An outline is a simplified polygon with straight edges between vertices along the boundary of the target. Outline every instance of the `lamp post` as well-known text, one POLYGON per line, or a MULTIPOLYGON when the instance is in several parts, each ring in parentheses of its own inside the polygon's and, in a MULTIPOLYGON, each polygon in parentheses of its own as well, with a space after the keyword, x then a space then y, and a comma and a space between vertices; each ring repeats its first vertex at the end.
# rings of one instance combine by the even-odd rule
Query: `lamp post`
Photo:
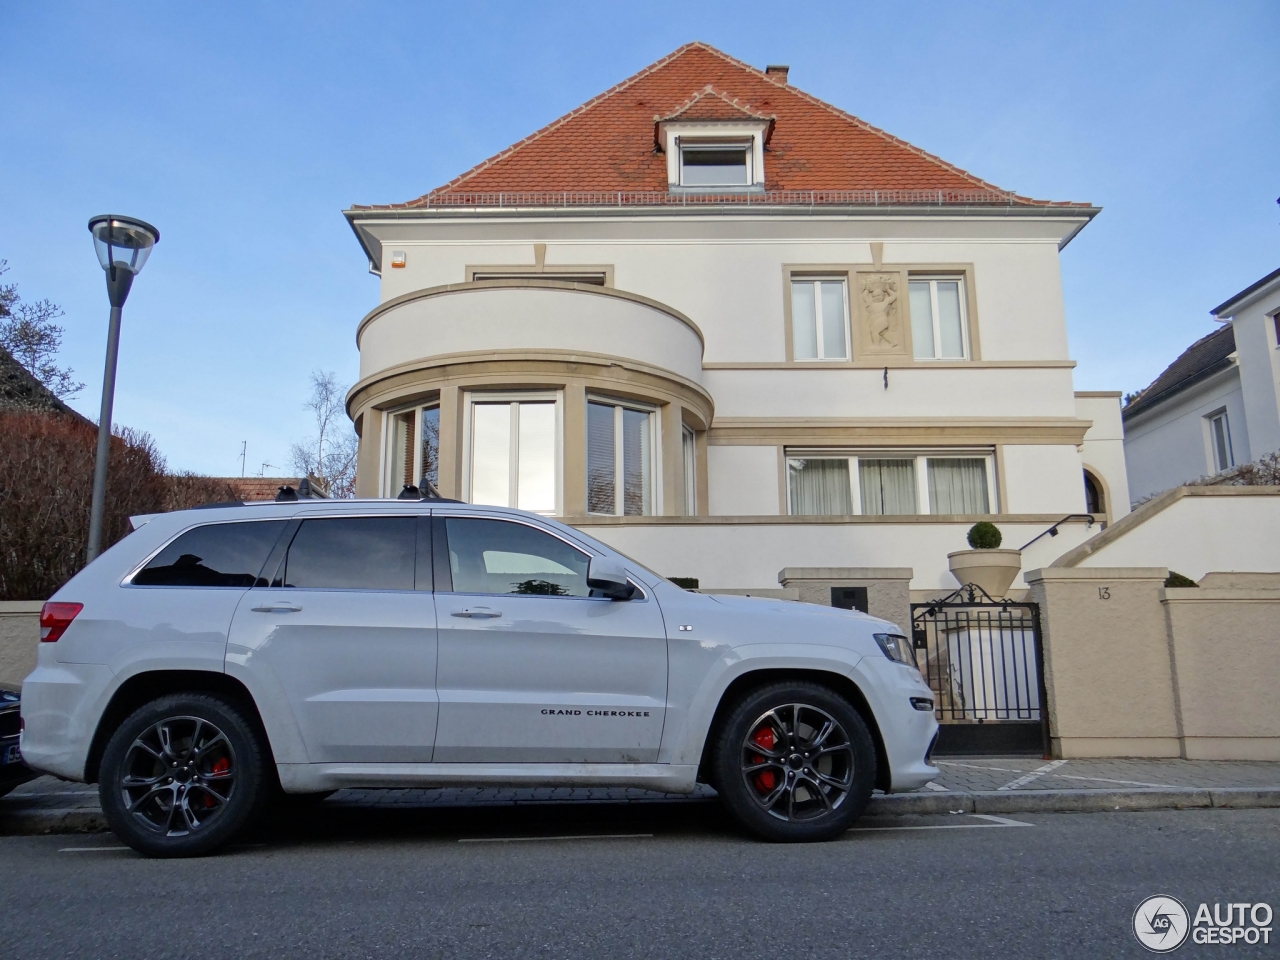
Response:
POLYGON ((111 308, 96 455, 86 563, 92 562, 100 552, 101 545, 115 380, 122 310, 135 276, 140 272, 159 237, 158 230, 146 222, 127 217, 104 215, 89 220, 88 228, 93 236, 97 256, 105 272, 111 308))

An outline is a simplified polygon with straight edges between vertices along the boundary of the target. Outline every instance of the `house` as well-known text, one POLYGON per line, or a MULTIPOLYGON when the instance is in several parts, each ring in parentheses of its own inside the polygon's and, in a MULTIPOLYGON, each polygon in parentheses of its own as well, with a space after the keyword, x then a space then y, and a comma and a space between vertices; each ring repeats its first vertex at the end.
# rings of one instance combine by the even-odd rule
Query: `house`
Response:
POLYGON ((361 377, 346 399, 360 439, 357 495, 389 497, 425 476, 445 497, 524 508, 560 517, 668 575, 697 577, 705 588, 776 588, 783 567, 886 569, 920 591, 955 587, 946 559, 977 519, 996 521, 1010 547, 1031 541, 1026 566, 1044 564, 1129 510, 1117 393, 1075 393, 1067 341, 1058 252, 1100 211, 1087 203, 1038 201, 1001 189, 798 89, 784 67, 752 68, 703 43, 690 43, 442 186, 407 202, 344 211, 381 285, 380 302, 357 326, 361 377), (1086 477, 1095 517, 1086 517, 1086 477))
POLYGON ((1280 310, 1280 272, 1276 270, 1210 311, 1221 326, 1193 344, 1123 410, 1125 455, 1132 495, 1140 499, 1199 478, 1214 475, 1280 450, 1280 310))

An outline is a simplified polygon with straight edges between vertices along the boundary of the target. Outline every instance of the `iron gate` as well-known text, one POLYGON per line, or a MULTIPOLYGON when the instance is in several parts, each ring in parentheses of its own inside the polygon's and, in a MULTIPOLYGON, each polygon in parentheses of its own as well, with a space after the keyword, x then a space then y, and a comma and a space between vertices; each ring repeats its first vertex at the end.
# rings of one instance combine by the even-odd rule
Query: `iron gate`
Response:
POLYGON ((972 583, 939 600, 912 605, 912 637, 918 663, 933 693, 940 732, 934 755, 1047 755, 1049 745, 1043 674, 1039 612, 1036 604, 993 599, 972 583))

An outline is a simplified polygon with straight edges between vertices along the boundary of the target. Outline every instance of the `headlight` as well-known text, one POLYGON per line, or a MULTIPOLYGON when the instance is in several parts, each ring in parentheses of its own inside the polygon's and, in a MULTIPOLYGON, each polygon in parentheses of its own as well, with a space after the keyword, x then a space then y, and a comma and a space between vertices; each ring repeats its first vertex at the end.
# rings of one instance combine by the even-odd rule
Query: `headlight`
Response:
POLYGON ((887 657, 893 661, 914 667, 918 666, 915 657, 913 645, 907 637, 896 634, 888 634, 876 633, 874 638, 887 657))

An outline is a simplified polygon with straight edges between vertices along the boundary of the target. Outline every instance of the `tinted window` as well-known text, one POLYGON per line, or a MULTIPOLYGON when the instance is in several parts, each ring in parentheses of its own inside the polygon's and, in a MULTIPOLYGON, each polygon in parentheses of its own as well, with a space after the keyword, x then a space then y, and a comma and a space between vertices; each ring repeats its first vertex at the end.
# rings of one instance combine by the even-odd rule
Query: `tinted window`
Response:
POLYGON ((556 537, 522 524, 496 520, 461 518, 447 518, 446 523, 450 566, 454 591, 466 593, 551 595, 587 597, 590 593, 586 580, 589 557, 556 537))
POLYGON ((259 521, 210 524, 198 527, 181 535, 136 574, 132 582, 137 585, 227 587, 252 587, 266 559, 288 521, 284 520, 259 521))
POLYGON ((412 590, 414 586, 415 540, 415 521, 408 517, 320 518, 303 522, 287 552, 283 586, 316 589, 412 590))

